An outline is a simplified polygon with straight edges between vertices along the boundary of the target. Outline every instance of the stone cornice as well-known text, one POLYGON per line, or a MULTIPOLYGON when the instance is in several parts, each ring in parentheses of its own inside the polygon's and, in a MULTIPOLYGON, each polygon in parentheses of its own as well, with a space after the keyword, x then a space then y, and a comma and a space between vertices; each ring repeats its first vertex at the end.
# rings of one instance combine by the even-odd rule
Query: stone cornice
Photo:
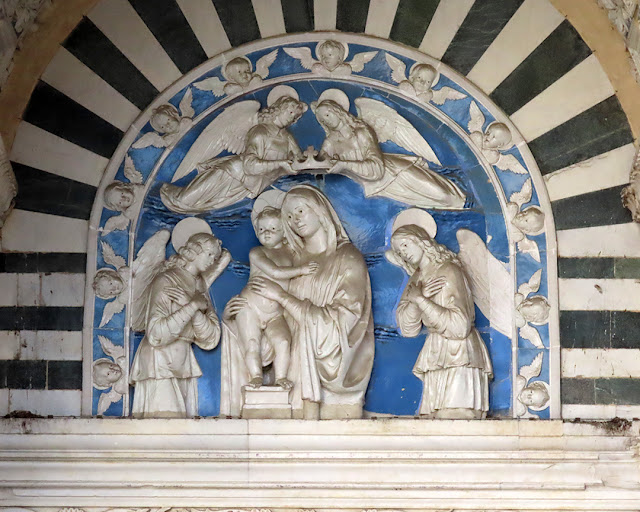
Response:
POLYGON ((407 509, 576 510, 636 510, 640 499, 640 480, 636 446, 640 423, 571 424, 558 421, 435 421, 380 419, 374 420, 305 422, 292 420, 191 420, 13 419, 0 422, 0 505, 8 507, 77 507, 81 508, 154 507, 370 509, 407 509))

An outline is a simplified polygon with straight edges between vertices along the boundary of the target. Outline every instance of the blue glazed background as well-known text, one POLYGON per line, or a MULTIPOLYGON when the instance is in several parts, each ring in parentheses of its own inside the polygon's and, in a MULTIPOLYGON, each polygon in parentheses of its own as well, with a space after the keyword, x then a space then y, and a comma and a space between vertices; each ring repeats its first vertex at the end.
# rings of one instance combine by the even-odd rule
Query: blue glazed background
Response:
MULTIPOLYGON (((376 357, 364 408, 374 414, 413 415, 417 411, 422 385, 410 371, 426 336, 426 331, 416 338, 403 338, 397 332, 395 324, 395 306, 407 279, 402 270, 390 264, 384 257, 393 217, 408 206, 383 198, 364 199, 360 186, 344 177, 304 175, 280 179, 273 185, 285 190, 298 183, 309 183, 323 190, 332 202, 353 242, 365 255, 372 283, 376 341, 376 357)), ((471 199, 464 211, 431 211, 440 229, 436 239, 454 251, 458 250, 455 234, 459 228, 471 229, 488 242, 489 251, 508 266, 509 248, 502 210, 494 189, 471 149, 452 129, 419 106, 402 97, 374 87, 337 80, 315 78, 280 49, 276 60, 270 69, 269 78, 306 72, 309 79, 290 82, 305 102, 315 101, 323 90, 336 86, 347 93, 351 102, 351 113, 357 114, 352 100, 360 96, 377 99, 390 105, 411 123, 433 147, 443 165, 442 172, 463 187, 471 199)), ((244 200, 231 207, 202 215, 232 254, 233 261, 212 287, 211 294, 219 314, 230 297, 241 291, 248 277, 248 251, 257 243, 250 220, 252 201, 244 200)), ((135 233, 134 255, 146 240, 160 228, 171 228, 184 217, 168 211, 160 201, 158 193, 160 184, 168 181, 193 142, 201 132, 223 109, 216 109, 190 131, 170 153, 161 166, 149 191, 135 233)), ((476 326, 487 344, 494 366, 495 377, 491 384, 491 416, 511 415, 511 340, 489 327, 489 321, 476 309, 476 326)), ((199 379, 200 415, 215 416, 219 410, 220 347, 207 353, 194 346, 194 352, 205 374, 199 379)), ((302 149, 311 146, 320 149, 324 133, 310 110, 290 129, 302 149)), ((528 255, 517 255, 518 284, 528 279, 537 268, 545 268, 540 294, 546 295, 546 247, 544 234, 534 238, 540 246, 542 264, 538 264, 528 255)), ((155 148, 129 151, 138 170, 147 178, 164 150, 155 148)), ((438 108, 465 129, 469 119, 470 96, 462 100, 450 101, 438 108)), ((359 74, 395 85, 382 50, 359 74)), ((208 92, 192 87, 194 107, 197 116, 220 99, 208 92)), ((507 196, 520 189, 525 177, 498 170, 498 176, 507 196)), ((127 257, 129 231, 111 233, 105 237, 118 253, 127 257)), ((124 311, 108 324, 110 336, 123 341, 124 311)), ((237 100, 255 99, 265 105, 270 86, 265 86, 237 100)), ((435 90, 447 85, 468 94, 465 90, 445 76, 441 76, 435 90)), ((349 61, 355 53, 378 49, 350 43, 349 61)), ((407 153, 388 141, 380 145, 384 152, 407 153)), ((97 327, 105 302, 96 298, 95 318, 97 327)), ((131 335, 130 351, 132 357, 140 340, 140 334, 131 335)), ((253 63, 274 48, 254 52, 248 56, 253 63)), ((199 81, 209 76, 222 77, 219 67, 194 80, 199 81)), ((186 87, 169 101, 177 107, 186 91, 186 87)), ((485 127, 496 119, 479 103, 486 118, 485 127)), ((546 357, 541 378, 548 380, 548 357, 546 357)), ((548 328, 537 326, 548 346, 548 328)), ((101 225, 114 213, 104 209, 101 225)), ((121 165, 115 178, 126 182, 121 165)), ((527 364, 528 355, 524 351, 518 365, 527 364)), ((102 357, 99 345, 93 349, 95 358, 102 357)), ((410 67, 414 60, 396 55, 410 67)), ((119 416, 113 405, 106 414, 119 416)), ((285 45, 315 47, 315 43, 285 45)), ((535 190, 531 204, 539 204, 535 190)), ((523 163, 516 148, 510 151, 523 163)), ((140 135, 152 130, 147 123, 140 135)), ((193 174, 177 183, 188 183, 193 174)), ((94 413, 99 392, 94 395, 94 413)), ((174 252, 170 245, 166 256, 174 252)), ((532 348, 521 343, 521 349, 532 348)), ((103 266, 99 255, 98 268, 103 266)))

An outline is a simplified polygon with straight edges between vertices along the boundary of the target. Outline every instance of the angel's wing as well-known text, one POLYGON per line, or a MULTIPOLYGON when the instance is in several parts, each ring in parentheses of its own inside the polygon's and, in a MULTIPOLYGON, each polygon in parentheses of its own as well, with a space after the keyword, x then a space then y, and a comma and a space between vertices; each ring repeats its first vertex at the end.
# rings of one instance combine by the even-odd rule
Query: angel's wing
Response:
POLYGON ((523 253, 528 254, 537 262, 540 262, 540 255, 538 246, 536 241, 530 239, 525 236, 521 241, 517 242, 517 250, 523 253))
POLYGON ((119 401, 123 396, 112 388, 110 391, 102 393, 98 401, 97 412, 98 416, 104 414, 111 405, 111 404, 119 401))
POLYGON ((191 118, 195 115, 195 111, 192 106, 193 96, 192 88, 188 88, 180 102, 179 107, 180 113, 183 118, 191 118))
POLYGON ((201 90, 212 92, 214 96, 219 97, 224 95, 224 89, 226 82, 221 80, 217 77, 211 77, 196 83, 195 82, 193 86, 201 90))
POLYGON ((277 58, 278 48, 257 60, 256 65, 255 73, 265 80, 268 76, 270 67, 277 58))
POLYGON ((437 90, 432 90, 433 95, 432 100, 434 104, 443 105, 446 101, 451 100, 458 100, 463 99, 467 97, 465 94, 450 87, 445 86, 437 90))
POLYGON ((511 194, 509 201, 516 204, 521 208, 523 204, 525 204, 531 201, 532 195, 532 182, 529 177, 524 183, 520 191, 511 194))
POLYGON ((510 337, 512 333, 513 286, 510 274, 502 263, 492 255, 481 238, 475 233, 466 229, 459 229, 456 234, 460 249, 458 257, 463 266, 469 281, 474 301, 482 312, 491 321, 491 326, 503 334, 510 337))
POLYGON ((387 62, 392 71, 391 77, 396 83, 400 83, 407 80, 406 73, 406 64, 399 59, 388 53, 386 53, 385 56, 387 62))
POLYGON ((365 64, 369 62, 378 54, 377 50, 372 52, 362 52, 354 55, 351 61, 346 63, 351 66, 352 72, 359 72, 363 71, 365 64))
POLYGON ((291 48, 284 48, 283 50, 290 56, 300 61, 300 64, 306 69, 311 70, 314 64, 318 63, 312 56, 311 49, 307 47, 293 47, 291 48))
POLYGON ((170 232, 167 230, 160 230, 147 240, 139 251, 137 256, 132 265, 132 328, 139 331, 144 330, 148 288, 161 267, 165 259, 166 249, 167 244, 170 238, 170 232))
POLYGON ((116 297, 115 299, 105 305, 99 327, 103 327, 108 324, 114 315, 119 313, 123 311, 125 304, 116 297))
POLYGON ((130 222, 129 218, 122 214, 120 214, 109 218, 106 222, 103 231, 103 236, 115 230, 125 230, 128 226, 130 222))
POLYGON ((536 348, 543 349, 544 345, 537 329, 533 325, 527 324, 520 328, 520 336, 525 339, 531 342, 536 348))
POLYGON ((125 352, 123 346, 116 345, 107 337, 102 335, 98 335, 99 342, 104 353, 109 356, 115 361, 120 357, 124 356, 125 352))
POLYGON ((532 275, 528 282, 521 284, 518 288, 518 293, 522 295, 524 299, 531 293, 538 291, 540 286, 541 282, 542 269, 539 269, 532 275))
POLYGON ((485 117, 481 110, 475 101, 471 101, 469 110, 470 118, 468 125, 468 129, 469 133, 478 132, 482 132, 482 128, 485 122, 485 117))
POLYGON ((244 152, 247 131, 258 122, 257 115, 261 105, 258 101, 250 100, 236 103, 228 107, 209 124, 198 137, 186 154, 172 178, 173 183, 189 173, 200 163, 215 157, 224 150, 237 154, 244 152))
POLYGON ((531 378, 539 376, 541 372, 543 361, 543 353, 539 353, 533 360, 529 365, 521 367, 519 373, 521 375, 527 380, 527 384, 531 378))
POLYGON ((509 171, 518 174, 527 174, 527 171, 523 165, 518 161, 516 157, 510 154, 505 154, 501 153, 499 158, 495 165, 499 169, 503 171, 509 171))
POLYGON ((159 148, 164 148, 170 144, 159 134, 153 131, 152 131, 145 134, 132 145, 132 149, 140 149, 152 146, 159 148))
POLYGON ((377 100, 366 98, 357 98, 355 102, 359 117, 375 130, 379 142, 391 141, 403 148, 439 166, 440 162, 431 147, 418 131, 405 119, 391 107, 377 100))
POLYGON ((142 173, 137 170, 134 163, 132 158, 127 154, 125 158, 124 169, 124 174, 127 179, 132 183, 137 184, 143 184, 143 177, 142 173))
POLYGON ((101 245, 103 258, 106 264, 113 266, 115 269, 119 269, 125 266, 127 261, 121 256, 117 255, 112 247, 106 241, 101 241, 101 245))

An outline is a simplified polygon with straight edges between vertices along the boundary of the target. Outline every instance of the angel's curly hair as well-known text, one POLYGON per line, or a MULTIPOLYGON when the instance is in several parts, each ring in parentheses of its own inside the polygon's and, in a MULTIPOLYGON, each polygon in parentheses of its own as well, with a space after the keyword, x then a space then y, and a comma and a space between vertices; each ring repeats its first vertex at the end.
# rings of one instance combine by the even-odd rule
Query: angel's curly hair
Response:
POLYGON ((202 251, 207 243, 214 243, 218 240, 214 235, 207 233, 196 233, 191 236, 183 247, 178 250, 177 254, 170 256, 164 264, 164 270, 175 268, 184 268, 189 263, 193 262, 202 251))
POLYGON ((280 113, 283 108, 285 108, 290 104, 294 104, 297 108, 297 118, 301 117, 303 113, 307 110, 307 105, 304 103, 290 96, 282 96, 275 101, 272 105, 264 108, 258 113, 258 119, 260 123, 272 123, 276 116, 280 113))
MULTIPOLYGON (((353 115, 333 100, 326 99, 318 103, 312 103, 312 109, 315 114, 320 107, 326 108, 339 118, 342 122, 355 131, 356 130, 361 128, 368 129, 368 126, 361 120, 353 115)), ((316 116, 319 123, 328 135, 330 133, 331 129, 325 125, 321 119, 316 116)))
MULTIPOLYGON (((418 245, 427 255, 429 260, 439 265, 449 262, 462 266, 456 254, 443 245, 432 239, 425 229, 416 225, 413 224, 400 227, 391 236, 392 246, 394 241, 409 240, 418 245)), ((413 271, 418 270, 414 268, 413 271)))
POLYGON ((326 40, 319 45, 316 49, 316 54, 319 59, 323 50, 327 48, 332 48, 340 53, 341 58, 342 62, 346 58, 344 46, 339 42, 334 40, 326 40))

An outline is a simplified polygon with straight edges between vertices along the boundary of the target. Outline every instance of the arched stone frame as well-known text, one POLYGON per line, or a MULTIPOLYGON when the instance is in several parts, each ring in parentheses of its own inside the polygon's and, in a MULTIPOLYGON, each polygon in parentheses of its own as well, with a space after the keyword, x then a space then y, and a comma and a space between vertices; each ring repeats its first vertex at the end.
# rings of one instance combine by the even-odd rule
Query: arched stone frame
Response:
MULTIPOLYGON (((558 300, 556 258, 557 254, 555 231, 550 203, 542 177, 526 143, 513 124, 481 91, 463 77, 443 64, 415 50, 367 36, 348 35, 329 32, 312 33, 263 40, 230 50, 206 62, 183 77, 161 94, 140 116, 126 133, 103 175, 91 215, 88 244, 87 279, 83 340, 84 347, 83 416, 95 414, 91 374, 92 364, 96 358, 94 325, 96 301, 91 284, 96 271, 99 254, 98 246, 103 221, 104 190, 116 177, 131 145, 148 123, 153 109, 176 98, 186 87, 235 57, 249 54, 270 47, 319 42, 331 38, 394 53, 415 61, 430 63, 465 92, 493 118, 486 120, 485 127, 495 120, 507 124, 514 136, 515 148, 528 170, 539 205, 545 214, 546 278, 547 297, 551 307, 548 325, 548 360, 549 384, 551 388, 550 418, 560 418, 560 351, 558 327, 558 300)), ((474 146, 465 129, 433 105, 423 105, 429 112, 447 123, 474 153, 483 167, 495 190, 504 216, 508 197, 519 190, 523 179, 517 179, 518 185, 516 189, 509 173, 495 170, 474 146)), ((508 229, 510 260, 516 287, 531 278, 532 271, 520 271, 521 266, 508 229)), ((354 83, 375 84, 376 88, 401 95, 396 84, 390 81, 360 76, 354 73, 347 80, 354 83)), ((150 169, 145 169, 145 195, 154 180, 156 174, 172 148, 165 149, 150 169)), ((194 116, 194 126, 212 112, 239 96, 224 96, 194 116)), ((125 232, 128 239, 127 267, 132 264, 135 239, 135 228, 139 215, 139 210, 125 232)), ((272 86, 281 83, 310 78, 307 73, 284 75, 266 79, 260 87, 272 86)), ((520 367, 526 362, 518 360, 518 335, 512 337, 512 391, 520 367)), ((124 353, 129 354, 129 319, 124 324, 124 353)), ((514 403, 516 393, 512 392, 512 410, 514 403)), ((125 405, 122 413, 126 416, 128 412, 125 405)), ((124 314, 129 315, 129 307, 124 314)))

